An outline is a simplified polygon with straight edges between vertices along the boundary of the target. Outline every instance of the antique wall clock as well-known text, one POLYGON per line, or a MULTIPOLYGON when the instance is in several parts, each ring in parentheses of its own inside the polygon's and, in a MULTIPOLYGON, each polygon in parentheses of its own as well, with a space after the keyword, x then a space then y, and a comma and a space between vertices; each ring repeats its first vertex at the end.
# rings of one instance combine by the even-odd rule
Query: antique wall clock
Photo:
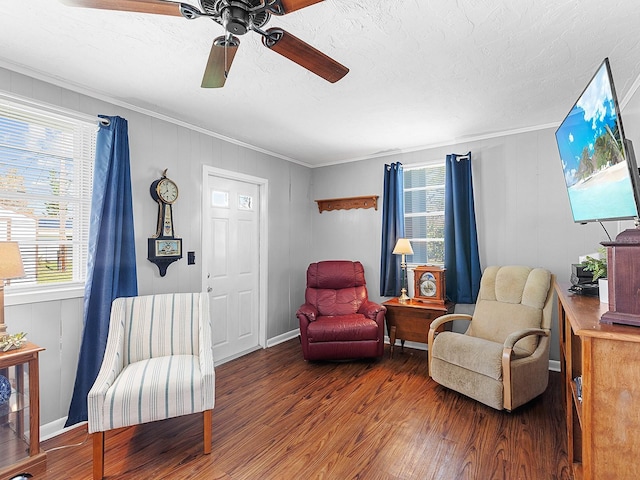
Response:
POLYGON ((446 300, 445 275, 445 268, 438 266, 424 266, 415 267, 414 272, 414 299, 426 303, 443 306, 446 300))
POLYGON ((168 266, 172 263, 182 258, 182 239, 175 237, 172 206, 178 197, 178 188, 175 182, 166 177, 167 168, 162 172, 162 177, 152 182, 150 188, 151 197, 158 203, 158 210, 157 225, 155 235, 148 239, 148 260, 156 264, 159 268, 160 276, 165 276, 168 266))

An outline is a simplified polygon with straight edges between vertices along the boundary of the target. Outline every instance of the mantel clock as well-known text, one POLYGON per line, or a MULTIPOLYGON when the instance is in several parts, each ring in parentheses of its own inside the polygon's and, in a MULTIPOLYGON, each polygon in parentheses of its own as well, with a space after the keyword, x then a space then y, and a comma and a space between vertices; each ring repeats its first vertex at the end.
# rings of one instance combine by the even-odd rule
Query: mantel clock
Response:
POLYGON ((414 299, 424 303, 443 306, 446 300, 445 277, 445 269, 440 266, 423 265, 415 267, 414 272, 414 299))

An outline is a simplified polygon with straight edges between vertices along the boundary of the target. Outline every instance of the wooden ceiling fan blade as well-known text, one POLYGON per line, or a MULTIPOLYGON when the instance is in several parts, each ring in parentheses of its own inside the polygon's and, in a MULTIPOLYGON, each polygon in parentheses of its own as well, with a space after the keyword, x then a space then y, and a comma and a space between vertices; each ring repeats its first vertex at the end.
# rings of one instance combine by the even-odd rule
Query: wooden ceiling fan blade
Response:
POLYGON ((287 14, 292 12, 309 6, 323 1, 325 0, 280 0, 284 14, 287 14))
POLYGON ((201 86, 203 88, 219 88, 224 86, 226 80, 234 58, 240 43, 237 37, 231 36, 228 38, 222 36, 214 39, 206 67, 201 86))
POLYGON ((267 36, 262 39, 264 45, 319 76, 332 83, 336 82, 345 76, 349 71, 349 69, 293 35, 279 28, 271 28, 266 31, 267 36))
POLYGON ((175 3, 158 0, 58 0, 66 6, 101 9, 145 13, 168 15, 178 16, 182 16, 179 3, 175 3))

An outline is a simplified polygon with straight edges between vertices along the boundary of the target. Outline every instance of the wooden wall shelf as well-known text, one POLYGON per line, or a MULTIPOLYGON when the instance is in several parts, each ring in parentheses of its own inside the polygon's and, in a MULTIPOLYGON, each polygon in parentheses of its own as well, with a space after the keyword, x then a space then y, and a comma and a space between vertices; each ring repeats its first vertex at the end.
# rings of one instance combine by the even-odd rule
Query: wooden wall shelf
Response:
POLYGON ((361 208, 365 209, 370 208, 377 210, 377 201, 379 197, 370 195, 366 196, 340 198, 317 200, 319 212, 343 209, 347 210, 361 208))

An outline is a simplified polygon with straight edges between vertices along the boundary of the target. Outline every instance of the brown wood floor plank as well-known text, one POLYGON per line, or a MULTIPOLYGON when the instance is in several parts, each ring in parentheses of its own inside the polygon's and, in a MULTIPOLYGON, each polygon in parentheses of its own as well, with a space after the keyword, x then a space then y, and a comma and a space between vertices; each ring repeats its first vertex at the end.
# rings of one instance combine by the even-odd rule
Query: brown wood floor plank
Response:
MULTIPOLYGON (((388 345, 384 358, 377 361, 327 362, 308 363, 303 360, 299 341, 293 340, 272 348, 255 352, 216 368, 216 403, 213 413, 213 446, 211 455, 202 454, 202 414, 186 416, 109 432, 106 436, 105 475, 109 480, 140 479, 276 480, 320 479, 421 480, 478 479, 567 480, 571 478, 567 461, 563 406, 560 389, 560 374, 551 372, 549 388, 543 395, 512 413, 496 411, 436 384, 428 378, 426 352, 407 349, 388 358, 388 345)), ((91 443, 88 439, 79 447, 51 450, 56 447, 82 442, 86 436, 86 427, 80 427, 42 443, 48 451, 46 480, 73 479, 91 479, 91 443)))

